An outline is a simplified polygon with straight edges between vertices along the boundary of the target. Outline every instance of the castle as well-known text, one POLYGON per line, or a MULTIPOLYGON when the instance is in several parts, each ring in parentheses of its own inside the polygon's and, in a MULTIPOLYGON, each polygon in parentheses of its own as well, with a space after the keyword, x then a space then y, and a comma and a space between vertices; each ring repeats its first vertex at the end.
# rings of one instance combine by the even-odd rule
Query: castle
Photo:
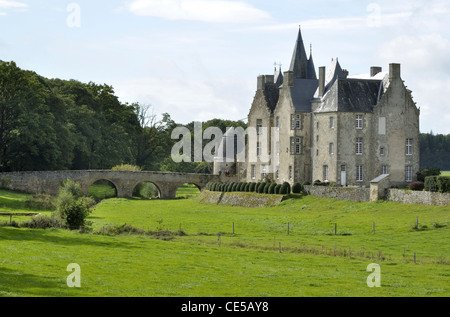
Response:
MULTIPOLYGON (((272 75, 262 75, 257 78, 257 90, 248 117, 248 126, 256 128, 257 134, 255 142, 247 142, 245 147, 246 161, 236 161, 233 168, 241 181, 256 182, 269 178, 277 182, 301 183, 317 181, 327 182, 342 186, 354 186, 367 187, 373 179, 381 175, 389 174, 390 183, 394 185, 403 185, 414 181, 419 170, 419 119, 420 113, 401 77, 401 65, 390 63, 388 72, 383 72, 382 67, 372 67, 367 75, 350 76, 348 71, 341 68, 338 59, 333 59, 328 68, 320 67, 317 75, 311 53, 308 58, 300 29, 289 70, 283 73, 278 68, 272 75), (263 148, 267 150, 269 160, 265 159, 263 148)), ((215 174, 227 167, 229 163, 215 162, 215 174)))

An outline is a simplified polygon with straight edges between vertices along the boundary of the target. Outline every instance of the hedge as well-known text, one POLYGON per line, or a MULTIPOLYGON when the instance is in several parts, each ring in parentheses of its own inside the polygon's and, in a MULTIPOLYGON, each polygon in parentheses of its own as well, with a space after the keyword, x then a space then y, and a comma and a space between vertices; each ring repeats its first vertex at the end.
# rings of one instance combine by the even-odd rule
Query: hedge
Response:
POLYGON ((437 178, 437 183, 438 191, 442 193, 445 193, 450 192, 450 177, 446 176, 440 176, 438 177, 437 178))

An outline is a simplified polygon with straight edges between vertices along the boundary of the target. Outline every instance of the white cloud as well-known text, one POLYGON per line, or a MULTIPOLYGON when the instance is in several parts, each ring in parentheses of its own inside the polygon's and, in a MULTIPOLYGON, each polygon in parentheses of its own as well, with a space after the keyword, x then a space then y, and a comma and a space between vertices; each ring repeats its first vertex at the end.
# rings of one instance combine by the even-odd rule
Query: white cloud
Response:
POLYGON ((143 16, 149 16, 162 18, 170 20, 186 20, 208 22, 231 23, 251 23, 264 21, 270 19, 270 15, 264 11, 253 7, 244 2, 217 0, 134 0, 126 4, 127 10, 136 15, 143 16))
POLYGON ((0 0, 0 8, 4 9, 17 8, 25 8, 29 6, 27 4, 16 1, 4 0, 0 0))

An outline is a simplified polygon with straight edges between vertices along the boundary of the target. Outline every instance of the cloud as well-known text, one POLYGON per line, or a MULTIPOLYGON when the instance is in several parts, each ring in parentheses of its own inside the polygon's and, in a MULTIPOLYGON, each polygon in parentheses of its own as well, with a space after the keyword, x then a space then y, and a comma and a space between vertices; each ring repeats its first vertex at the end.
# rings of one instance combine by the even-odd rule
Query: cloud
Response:
POLYGON ((270 19, 270 15, 265 11, 252 7, 244 2, 236 1, 214 0, 134 0, 126 4, 127 10, 136 15, 141 16, 148 16, 157 17, 170 20, 184 20, 219 23, 250 23, 266 21, 270 19))
POLYGON ((29 6, 27 4, 16 1, 4 0, 0 0, 0 8, 3 9, 20 8, 25 8, 29 6))

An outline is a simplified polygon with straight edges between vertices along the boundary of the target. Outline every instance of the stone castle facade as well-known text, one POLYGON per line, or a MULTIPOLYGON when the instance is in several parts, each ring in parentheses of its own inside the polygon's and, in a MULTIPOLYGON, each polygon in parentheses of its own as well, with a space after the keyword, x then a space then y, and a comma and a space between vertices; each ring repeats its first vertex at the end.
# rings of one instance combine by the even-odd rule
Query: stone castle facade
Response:
MULTIPOLYGON (((257 90, 248 117, 248 127, 256 127, 257 134, 255 142, 247 142, 245 148, 246 160, 233 164, 233 169, 238 175, 241 181, 256 182, 269 178, 277 182, 301 183, 317 181, 333 183, 339 186, 368 186, 371 180, 388 173, 391 184, 402 185, 414 181, 419 170, 419 120, 420 112, 401 77, 401 65, 390 63, 388 72, 383 72, 382 67, 371 67, 368 75, 349 76, 349 72, 341 68, 338 59, 334 59, 329 67, 320 67, 316 73, 312 55, 307 56, 300 30, 289 70, 283 73, 278 68, 273 75, 262 75, 257 78, 257 90), (264 151, 266 151, 271 160, 267 160, 264 151)), ((224 163, 215 163, 215 173, 227 168, 224 163)))

